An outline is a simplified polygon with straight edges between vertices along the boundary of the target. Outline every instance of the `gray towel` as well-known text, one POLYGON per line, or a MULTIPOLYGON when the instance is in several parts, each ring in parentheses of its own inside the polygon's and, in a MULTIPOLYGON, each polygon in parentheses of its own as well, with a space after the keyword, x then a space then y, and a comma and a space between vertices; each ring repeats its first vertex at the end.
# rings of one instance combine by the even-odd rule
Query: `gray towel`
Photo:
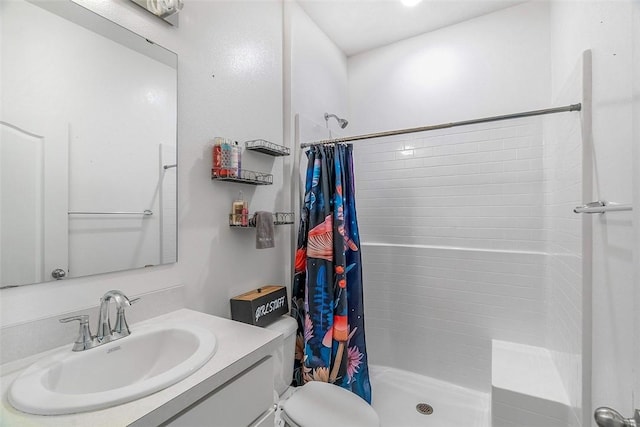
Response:
POLYGON ((260 211, 255 212, 256 232, 256 248, 259 249, 272 248, 275 246, 274 241, 274 224, 272 212, 260 211))

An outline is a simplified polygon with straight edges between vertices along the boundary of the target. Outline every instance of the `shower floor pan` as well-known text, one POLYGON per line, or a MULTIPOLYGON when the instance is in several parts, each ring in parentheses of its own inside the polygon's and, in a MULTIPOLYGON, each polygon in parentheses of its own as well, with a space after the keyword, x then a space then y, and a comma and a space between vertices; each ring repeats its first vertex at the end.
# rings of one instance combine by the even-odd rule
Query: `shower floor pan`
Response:
POLYGON ((370 377, 373 392, 372 399, 372 405, 380 419, 381 427, 490 427, 490 394, 464 388, 450 383, 402 370, 376 365, 369 365, 370 377))

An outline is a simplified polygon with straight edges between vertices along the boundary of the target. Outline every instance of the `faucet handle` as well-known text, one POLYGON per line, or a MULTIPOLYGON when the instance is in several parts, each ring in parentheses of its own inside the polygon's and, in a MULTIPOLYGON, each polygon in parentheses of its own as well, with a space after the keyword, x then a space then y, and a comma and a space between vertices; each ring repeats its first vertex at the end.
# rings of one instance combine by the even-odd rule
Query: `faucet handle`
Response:
POLYGON ((78 315, 59 319, 59 322, 64 323, 75 321, 79 321, 79 331, 73 346, 72 351, 80 351, 88 349, 94 347, 94 341, 90 331, 89 322, 89 315, 78 315))
POLYGON ((80 321, 80 324, 86 323, 88 324, 89 319, 89 315, 79 315, 77 316, 73 316, 65 318, 59 319, 60 324, 61 323, 66 323, 77 320, 80 321))

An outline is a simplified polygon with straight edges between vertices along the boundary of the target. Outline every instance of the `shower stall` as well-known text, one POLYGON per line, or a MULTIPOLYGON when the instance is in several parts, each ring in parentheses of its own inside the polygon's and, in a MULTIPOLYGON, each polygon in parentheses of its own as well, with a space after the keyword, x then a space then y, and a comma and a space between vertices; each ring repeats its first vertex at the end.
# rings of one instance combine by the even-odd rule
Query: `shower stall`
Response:
MULTIPOLYGON (((442 124, 343 137, 328 135, 307 143, 305 135, 322 135, 324 129, 305 118, 297 117, 298 140, 302 149, 330 139, 336 143, 354 143, 357 205, 362 241, 366 324, 374 401, 383 425, 420 425, 422 416, 432 415, 432 422, 444 425, 491 425, 492 364, 495 371, 512 368, 496 366, 500 347, 508 352, 527 352, 525 358, 542 352, 541 360, 562 365, 566 372, 580 373, 582 315, 575 312, 573 299, 581 296, 556 293, 560 281, 575 289, 581 285, 580 264, 582 258, 581 219, 572 211, 582 201, 582 149, 580 103, 561 107, 442 124), (571 314, 576 330, 556 330, 565 320, 550 317, 571 314), (558 167, 567 163, 575 166, 559 172, 558 167)), ((557 426, 569 425, 571 403, 563 401, 566 410, 555 415, 557 426)), ((493 425, 509 425, 507 419, 500 424, 500 408, 495 408, 493 425)), ((562 388, 558 369, 549 372, 562 388)), ((582 378, 566 378, 567 382, 581 383, 582 378)), ((524 383, 536 380, 530 376, 519 379, 524 383)), ((527 401, 518 403, 525 412, 527 401)))

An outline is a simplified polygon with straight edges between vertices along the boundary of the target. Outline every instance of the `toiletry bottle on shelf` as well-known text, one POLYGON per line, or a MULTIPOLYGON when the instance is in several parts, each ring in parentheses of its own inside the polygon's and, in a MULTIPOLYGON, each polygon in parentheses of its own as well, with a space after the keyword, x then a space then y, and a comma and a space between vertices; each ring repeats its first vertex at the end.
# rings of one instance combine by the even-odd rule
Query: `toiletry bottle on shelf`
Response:
POLYGON ((245 202, 243 199, 243 194, 244 193, 240 192, 238 198, 232 204, 232 225, 241 226, 244 224, 242 219, 245 202))
POLYGON ((237 176, 238 178, 242 178, 242 172, 241 174, 242 166, 241 168, 242 160, 242 151, 240 146, 237 141, 235 141, 235 145, 237 150, 237 176))
POLYGON ((241 221, 241 225, 246 227, 247 225, 248 227, 248 203, 245 199, 243 202, 242 214, 241 221))
POLYGON ((231 158, 231 147, 230 140, 224 137, 221 147, 221 163, 220 176, 225 177, 230 176, 231 158))
POLYGON ((239 148, 236 141, 231 146, 231 166, 229 172, 230 176, 238 177, 239 176, 238 172, 239 156, 239 148))
POLYGON ((222 146, 223 138, 219 137, 214 137, 214 143, 212 157, 212 168, 214 177, 219 177, 221 176, 220 172, 222 168, 222 146))

